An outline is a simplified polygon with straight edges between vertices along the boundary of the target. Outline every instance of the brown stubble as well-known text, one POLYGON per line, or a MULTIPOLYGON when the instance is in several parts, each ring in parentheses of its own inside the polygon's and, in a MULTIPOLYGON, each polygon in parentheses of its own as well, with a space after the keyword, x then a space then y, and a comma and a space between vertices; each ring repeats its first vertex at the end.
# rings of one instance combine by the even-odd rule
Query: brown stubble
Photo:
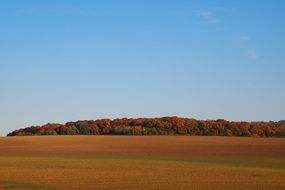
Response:
POLYGON ((185 136, 43 136, 35 136, 31 137, 0 137, 0 153, 48 153, 81 154, 102 154, 133 155, 153 155, 192 156, 233 156, 278 157, 285 157, 285 139, 281 138, 255 138, 233 137, 207 137, 185 136))
POLYGON ((0 189, 130 189, 167 189, 171 190, 184 189, 210 190, 214 189, 225 190, 235 190, 246 189, 250 190, 285 189, 285 155, 284 151, 285 139, 269 138, 209 137, 171 136, 35 136, 33 137, 6 137, 0 138, 0 189))

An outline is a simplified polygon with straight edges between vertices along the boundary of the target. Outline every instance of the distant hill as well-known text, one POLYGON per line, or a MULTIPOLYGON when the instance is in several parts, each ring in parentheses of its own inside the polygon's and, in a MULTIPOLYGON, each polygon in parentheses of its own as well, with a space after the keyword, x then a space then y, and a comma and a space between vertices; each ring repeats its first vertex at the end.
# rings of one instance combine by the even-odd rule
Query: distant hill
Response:
POLYGON ((45 135, 175 135, 220 136, 234 136, 257 137, 285 137, 285 122, 284 120, 277 122, 269 121, 271 122, 234 122, 221 119, 215 120, 199 120, 187 118, 171 117, 164 117, 160 118, 141 118, 131 119, 127 118, 110 120, 111 119, 90 120, 71 122, 64 124, 51 124, 51 123, 41 126, 34 126, 16 130, 8 134, 8 136, 22 136, 45 135))

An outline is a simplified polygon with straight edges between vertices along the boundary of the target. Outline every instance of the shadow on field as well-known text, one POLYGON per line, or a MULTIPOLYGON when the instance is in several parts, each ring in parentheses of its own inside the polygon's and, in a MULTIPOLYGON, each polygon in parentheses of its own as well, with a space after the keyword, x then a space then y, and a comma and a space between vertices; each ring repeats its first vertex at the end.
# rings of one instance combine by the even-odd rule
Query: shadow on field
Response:
POLYGON ((30 183, 25 183, 9 182, 0 182, 0 189, 7 190, 29 190, 27 189, 32 190, 56 190, 56 188, 49 187, 45 185, 34 184, 30 183))

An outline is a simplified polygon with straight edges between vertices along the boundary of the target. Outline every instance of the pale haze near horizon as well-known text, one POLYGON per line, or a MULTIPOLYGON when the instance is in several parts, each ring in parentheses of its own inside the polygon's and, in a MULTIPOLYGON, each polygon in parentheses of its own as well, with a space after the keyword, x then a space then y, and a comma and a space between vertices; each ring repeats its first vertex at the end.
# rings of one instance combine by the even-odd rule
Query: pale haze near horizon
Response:
POLYGON ((184 0, 170 1, 135 1, 125 0, 89 1, 85 0, 79 1, 37 1, 33 0, 25 1, 16 0, 0 2, 0 136, 19 128, 50 123, 103 118, 178 116, 200 119, 224 119, 231 120, 264 121, 285 119, 285 51, 284 1, 245 1, 231 2, 224 0, 210 1, 188 1, 184 0))

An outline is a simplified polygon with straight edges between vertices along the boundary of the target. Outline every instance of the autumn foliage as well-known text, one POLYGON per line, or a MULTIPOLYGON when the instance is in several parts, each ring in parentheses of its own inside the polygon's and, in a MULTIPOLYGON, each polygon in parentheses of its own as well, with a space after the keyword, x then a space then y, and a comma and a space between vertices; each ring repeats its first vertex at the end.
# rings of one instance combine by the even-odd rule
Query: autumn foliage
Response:
POLYGON ((7 136, 21 136, 44 135, 185 135, 216 136, 235 136, 258 137, 285 137, 285 122, 284 120, 277 122, 233 122, 220 119, 218 120, 199 120, 186 118, 172 117, 164 117, 160 118, 146 118, 128 119, 128 118, 109 120, 111 119, 90 120, 73 122, 69 122, 65 124, 48 124, 41 126, 34 126, 14 131, 7 136))

